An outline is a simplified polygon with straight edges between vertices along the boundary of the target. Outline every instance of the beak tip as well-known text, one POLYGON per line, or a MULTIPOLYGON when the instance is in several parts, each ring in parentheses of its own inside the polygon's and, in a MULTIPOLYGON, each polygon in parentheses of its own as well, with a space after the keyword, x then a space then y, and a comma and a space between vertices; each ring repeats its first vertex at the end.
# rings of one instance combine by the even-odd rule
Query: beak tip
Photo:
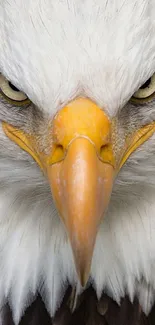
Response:
POLYGON ((78 275, 79 281, 83 289, 85 286, 86 286, 89 279, 90 269, 89 271, 84 268, 82 270, 82 267, 79 271, 78 269, 78 275))
POLYGON ((80 283, 83 289, 85 287, 88 281, 88 276, 82 275, 80 276, 79 277, 80 283))

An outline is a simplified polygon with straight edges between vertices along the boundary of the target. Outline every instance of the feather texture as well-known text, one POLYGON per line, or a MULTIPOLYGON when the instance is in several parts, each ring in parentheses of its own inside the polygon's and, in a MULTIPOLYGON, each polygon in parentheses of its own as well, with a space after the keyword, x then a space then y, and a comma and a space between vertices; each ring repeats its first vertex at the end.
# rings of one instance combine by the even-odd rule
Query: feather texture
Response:
POLYGON ((78 0, 56 0, 28 0, 25 4, 24 0, 5 0, 0 2, 0 37, 1 41, 0 46, 0 71, 10 79, 18 88, 23 90, 35 104, 52 115, 58 110, 60 106, 77 96, 84 95, 96 101, 112 116, 116 114, 119 108, 123 106, 136 90, 155 72, 155 46, 154 42, 155 26, 154 20, 155 14, 155 7, 154 0, 118 0, 114 2, 106 0, 78 0), (18 20, 19 14, 22 19, 18 20))

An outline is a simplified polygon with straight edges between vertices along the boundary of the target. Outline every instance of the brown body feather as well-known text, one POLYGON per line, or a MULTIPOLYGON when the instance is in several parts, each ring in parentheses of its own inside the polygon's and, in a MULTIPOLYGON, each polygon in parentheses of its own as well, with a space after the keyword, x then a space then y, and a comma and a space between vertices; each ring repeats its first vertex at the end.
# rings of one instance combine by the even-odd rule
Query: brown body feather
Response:
MULTIPOLYGON (((70 290, 68 290, 61 306, 55 315, 54 319, 51 319, 40 296, 39 295, 32 304, 26 311, 21 320, 19 325, 155 325, 155 307, 153 307, 151 312, 149 316, 145 316, 140 307, 136 299, 132 305, 127 296, 122 301, 120 307, 110 298, 105 295, 98 301, 94 291, 92 288, 88 288, 80 297, 78 302, 77 307, 73 313, 71 311, 68 303, 70 294, 70 290)), ((3 316, 3 325, 14 325, 11 311, 8 305, 4 307, 3 316)))

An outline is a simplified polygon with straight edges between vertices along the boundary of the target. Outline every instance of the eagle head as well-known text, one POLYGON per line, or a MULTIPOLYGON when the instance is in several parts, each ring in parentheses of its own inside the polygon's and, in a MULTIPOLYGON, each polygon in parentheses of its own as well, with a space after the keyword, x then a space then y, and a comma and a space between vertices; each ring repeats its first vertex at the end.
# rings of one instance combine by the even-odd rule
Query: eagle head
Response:
POLYGON ((115 2, 102 0, 68 0, 60 1, 30 0, 26 2, 22 0, 4 0, 0 5, 0 179, 0 307, 8 301, 13 311, 14 319, 17 324, 25 309, 39 292, 52 316, 60 304, 67 286, 71 285, 79 293, 92 283, 99 298, 104 291, 118 302, 127 293, 131 300, 137 295, 145 312, 150 311, 155 286, 152 273, 155 263, 155 243, 151 233, 151 223, 155 227, 154 210, 155 179, 154 175, 155 161, 154 157, 155 149, 155 24, 154 20, 155 4, 150 0, 120 0, 115 2), (148 292, 148 287, 151 293, 147 306, 144 294, 148 292))

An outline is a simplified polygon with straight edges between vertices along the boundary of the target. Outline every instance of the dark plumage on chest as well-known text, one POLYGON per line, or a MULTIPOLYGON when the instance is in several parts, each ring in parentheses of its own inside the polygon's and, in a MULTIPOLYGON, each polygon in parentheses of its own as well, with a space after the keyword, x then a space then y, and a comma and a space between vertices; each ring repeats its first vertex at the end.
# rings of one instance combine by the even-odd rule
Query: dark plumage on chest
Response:
MULTIPOLYGON (((50 316, 40 296, 39 295, 36 299, 26 311, 23 316, 21 320, 19 325, 155 325, 155 305, 152 309, 148 317, 143 313, 141 308, 136 299, 132 305, 128 298, 128 297, 123 298, 119 307, 111 298, 110 299, 107 295, 103 295, 99 302, 92 287, 88 289, 79 297, 75 311, 71 314, 70 306, 70 302, 71 292, 70 287, 65 296, 62 304, 53 319, 50 316)), ((5 305, 3 312, 3 321, 2 325, 15 325, 12 318, 12 314, 9 305, 5 305)))

